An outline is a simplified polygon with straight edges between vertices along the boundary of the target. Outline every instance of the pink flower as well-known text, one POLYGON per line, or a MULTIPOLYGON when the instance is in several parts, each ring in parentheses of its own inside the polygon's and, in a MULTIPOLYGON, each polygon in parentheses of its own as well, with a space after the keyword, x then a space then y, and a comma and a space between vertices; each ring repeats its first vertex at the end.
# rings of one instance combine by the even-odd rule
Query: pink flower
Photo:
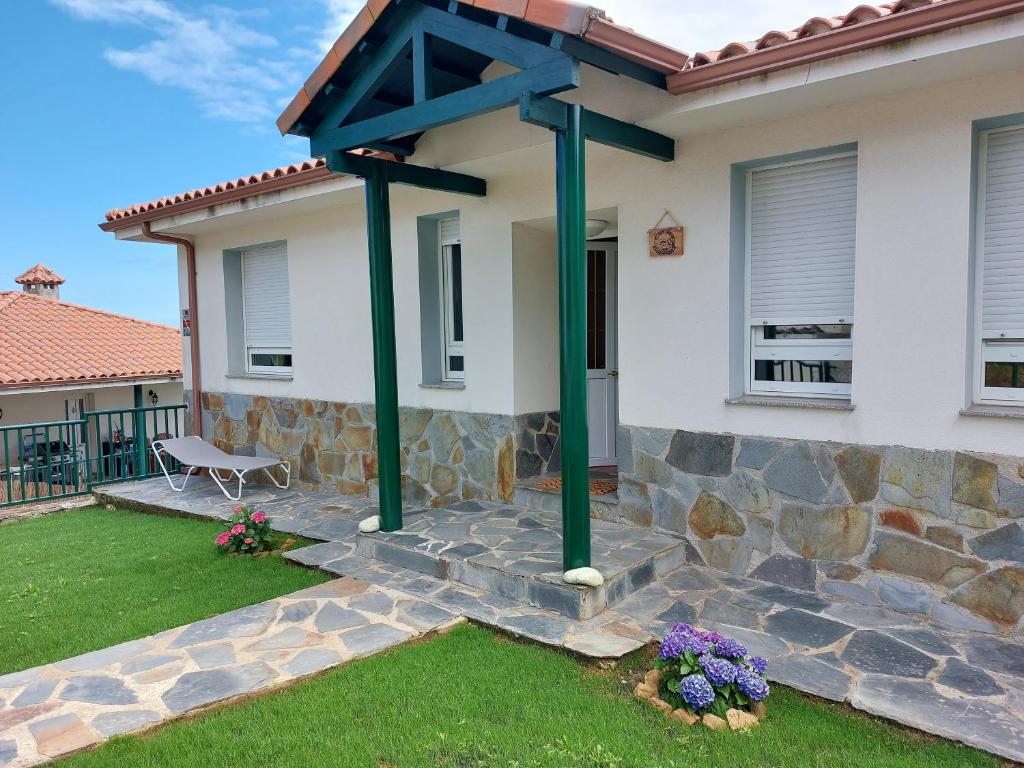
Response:
POLYGON ((230 540, 230 536, 229 532, 225 531, 216 536, 215 543, 219 546, 223 546, 227 545, 230 540))
POLYGON ((234 514, 238 514, 241 512, 242 508, 241 506, 236 506, 233 511, 234 514))
POLYGON ((243 540, 245 544, 252 544, 254 540, 252 537, 247 537, 243 540))
POLYGON ((251 518, 253 522, 257 523, 261 523, 266 520, 266 516, 264 512, 260 511, 253 514, 251 518))
POLYGON ((238 535, 244 533, 246 529, 244 525, 240 524, 237 524, 230 529, 230 535, 238 535))

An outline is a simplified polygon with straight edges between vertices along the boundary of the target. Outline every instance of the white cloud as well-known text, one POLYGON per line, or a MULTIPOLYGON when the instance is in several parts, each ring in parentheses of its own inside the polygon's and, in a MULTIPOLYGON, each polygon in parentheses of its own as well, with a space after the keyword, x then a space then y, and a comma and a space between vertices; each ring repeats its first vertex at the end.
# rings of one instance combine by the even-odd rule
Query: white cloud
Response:
POLYGON ((716 3, 704 0, 593 0, 595 5, 604 9, 612 19, 642 34, 690 53, 719 48, 732 41, 751 41, 772 30, 787 30, 795 28, 811 17, 819 15, 831 16, 847 12, 857 4, 852 0, 720 0, 716 3))
POLYGON ((140 27, 153 35, 151 39, 134 48, 108 47, 103 55, 114 67, 140 73, 158 85, 181 88, 193 94, 206 114, 212 117, 249 123, 269 124, 276 115, 274 99, 298 84, 306 73, 283 56, 281 60, 266 58, 261 52, 278 48, 277 40, 246 25, 242 14, 218 6, 205 6, 188 14, 167 0, 50 0, 74 15, 85 20, 140 27))
POLYGON ((317 56, 322 58, 333 45, 337 39, 363 5, 359 0, 322 0, 327 13, 327 18, 322 27, 322 31, 317 43, 317 56))

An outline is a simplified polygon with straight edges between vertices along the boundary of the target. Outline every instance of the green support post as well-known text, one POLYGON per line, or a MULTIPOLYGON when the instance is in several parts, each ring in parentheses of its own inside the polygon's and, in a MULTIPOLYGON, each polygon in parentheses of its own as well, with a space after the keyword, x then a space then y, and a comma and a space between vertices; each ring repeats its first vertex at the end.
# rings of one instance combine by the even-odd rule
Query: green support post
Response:
POLYGON ((556 132, 556 168, 558 240, 561 442, 562 470, 563 561, 564 570, 590 566, 589 473, 589 453, 587 399, 586 321, 585 144, 582 106, 570 105, 567 110, 566 129, 556 132))
POLYGON ((402 500, 398 414, 398 401, 392 256, 390 230, 389 183, 386 170, 381 164, 373 164, 368 170, 365 181, 374 364, 379 493, 379 505, 382 531, 394 531, 402 528, 402 500))
POLYGON ((137 384, 133 386, 134 405, 135 409, 134 416, 134 438, 135 456, 134 460, 135 466, 134 476, 138 478, 145 477, 147 473, 146 461, 147 456, 145 412, 141 410, 144 406, 142 385, 137 384))

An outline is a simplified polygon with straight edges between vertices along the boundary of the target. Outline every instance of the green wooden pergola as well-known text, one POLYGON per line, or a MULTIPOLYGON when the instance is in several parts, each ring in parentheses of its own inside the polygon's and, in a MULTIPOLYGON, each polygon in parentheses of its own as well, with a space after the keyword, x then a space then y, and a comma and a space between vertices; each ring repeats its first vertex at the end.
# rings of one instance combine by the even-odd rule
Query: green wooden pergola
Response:
POLYGON ((352 152, 357 149, 371 149, 405 158, 413 153, 418 138, 429 129, 518 105, 519 119, 555 132, 558 249, 563 546, 563 570, 590 566, 589 479, 586 347, 585 142, 589 140, 665 162, 674 160, 674 140, 657 133, 552 97, 579 86, 581 66, 586 64, 664 89, 665 75, 580 38, 452 0, 392 0, 306 106, 289 132, 309 137, 312 156, 324 156, 331 170, 364 178, 369 250, 381 528, 391 532, 403 527, 389 191, 392 182, 477 197, 487 195, 485 179, 352 152), (513 73, 482 83, 481 72, 496 60, 512 66, 513 73))

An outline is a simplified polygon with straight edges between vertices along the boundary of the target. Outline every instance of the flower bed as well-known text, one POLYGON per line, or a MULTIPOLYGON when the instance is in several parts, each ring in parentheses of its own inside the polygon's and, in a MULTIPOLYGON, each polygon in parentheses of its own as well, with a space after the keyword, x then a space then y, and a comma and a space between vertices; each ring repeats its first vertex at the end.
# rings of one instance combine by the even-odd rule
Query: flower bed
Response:
MULTIPOLYGON (((216 536, 215 543, 222 551, 232 555, 248 555, 265 556, 272 553, 270 518, 264 512, 254 510, 250 505, 235 507, 229 522, 229 527, 216 536)), ((292 539, 287 539, 276 552, 284 551, 294 543, 292 539)))
POLYGON ((764 701, 771 691, 764 677, 768 664, 762 657, 750 656, 743 645, 716 632, 703 631, 686 624, 676 624, 661 642, 654 668, 636 688, 635 693, 672 718, 687 725, 703 722, 707 727, 717 730, 727 727, 737 730, 756 725, 765 713, 764 701))

